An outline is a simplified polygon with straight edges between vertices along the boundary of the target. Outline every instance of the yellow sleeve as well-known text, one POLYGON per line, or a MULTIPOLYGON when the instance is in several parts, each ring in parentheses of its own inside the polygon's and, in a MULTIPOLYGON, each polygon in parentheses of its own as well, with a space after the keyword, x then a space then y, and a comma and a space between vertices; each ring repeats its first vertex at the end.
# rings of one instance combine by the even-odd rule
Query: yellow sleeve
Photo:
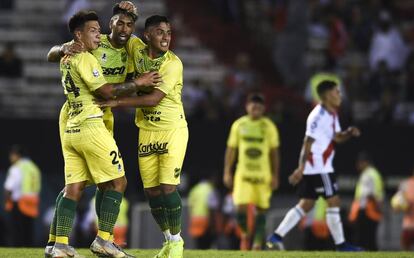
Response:
POLYGON ((93 55, 88 53, 89 54, 82 54, 80 57, 79 62, 77 66, 78 72, 81 78, 91 91, 94 91, 102 86, 107 83, 103 75, 102 67, 100 65, 97 60, 93 55))
POLYGON ((183 66, 181 62, 181 61, 176 59, 176 60, 169 62, 164 65, 162 65, 159 71, 163 81, 160 86, 154 87, 160 90, 166 94, 168 94, 181 79, 183 75, 183 66))
POLYGON ((132 57, 133 54, 135 49, 142 49, 146 47, 146 45, 141 39, 134 35, 133 34, 127 42, 126 49, 129 55, 132 57))
POLYGON ((234 122, 231 128, 229 136, 227 142, 227 146, 230 147, 237 148, 238 146, 239 141, 239 137, 238 132, 239 124, 236 120, 236 122, 234 122))
POLYGON ((270 148, 278 148, 280 144, 279 135, 278 130, 276 126, 273 122, 269 121, 269 124, 270 130, 268 130, 269 138, 270 148))

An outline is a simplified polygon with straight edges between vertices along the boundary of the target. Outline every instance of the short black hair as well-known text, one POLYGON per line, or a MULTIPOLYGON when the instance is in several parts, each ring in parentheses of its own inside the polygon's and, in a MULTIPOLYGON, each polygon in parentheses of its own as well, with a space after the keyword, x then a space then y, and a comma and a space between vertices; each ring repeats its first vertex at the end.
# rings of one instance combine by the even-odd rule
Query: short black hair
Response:
POLYGON ((18 144, 15 144, 10 147, 10 153, 16 154, 20 156, 26 156, 28 153, 26 148, 22 145, 18 144))
POLYGON ((74 31, 76 30, 83 27, 87 21, 98 21, 99 23, 99 18, 95 11, 83 11, 83 10, 74 14, 70 19, 68 24, 69 30, 72 33, 76 32, 74 31))
POLYGON ((247 102, 250 103, 248 102, 253 102, 263 104, 265 103, 265 100, 264 95, 259 92, 252 92, 254 93, 250 93, 247 97, 247 102))
POLYGON ((152 26, 157 25, 163 22, 168 23, 170 22, 166 16, 154 15, 146 19, 145 24, 145 30, 152 26))
POLYGON ((317 93, 320 98, 322 97, 324 93, 331 90, 337 86, 338 86, 336 82, 329 80, 323 80, 325 81, 320 82, 318 86, 317 87, 317 93))
POLYGON ((132 12, 130 12, 122 8, 120 8, 120 4, 118 3, 113 6, 113 10, 112 15, 114 16, 118 14, 124 14, 130 17, 131 17, 134 22, 138 19, 138 15, 136 13, 132 12))

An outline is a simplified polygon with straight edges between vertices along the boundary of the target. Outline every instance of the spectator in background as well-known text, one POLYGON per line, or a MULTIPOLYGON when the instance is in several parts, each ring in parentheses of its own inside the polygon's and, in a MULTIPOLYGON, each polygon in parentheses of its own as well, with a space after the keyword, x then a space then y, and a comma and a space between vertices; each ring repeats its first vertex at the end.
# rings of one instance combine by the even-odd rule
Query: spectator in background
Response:
POLYGON ((5 48, 3 52, 0 57, 0 77, 14 78, 18 78, 22 77, 23 73, 23 65, 21 60, 17 55, 14 49, 14 45, 12 42, 8 42, 7 44, 6 42, 5 48))
POLYGON ((377 240, 377 233, 378 225, 382 217, 382 204, 384 196, 384 189, 382 177, 378 170, 374 166, 370 157, 367 153, 361 152, 358 156, 356 164, 357 170, 361 173, 356 186, 354 201, 353 201, 349 217, 350 222, 355 224, 356 236, 356 243, 367 250, 374 251, 378 251, 377 240))
MULTIPOLYGON (((123 248, 127 246, 127 237, 129 221, 128 216, 129 207, 129 203, 127 199, 123 196, 120 207, 120 211, 114 227, 113 232, 114 243, 115 243, 123 248)), ((96 199, 94 195, 89 204, 89 207, 86 213, 84 223, 82 226, 83 229, 86 229, 87 233, 91 233, 91 235, 95 236, 98 230, 98 218, 96 213, 95 204, 96 199)))
POLYGON ((404 216, 402 224, 401 245, 404 250, 409 251, 414 245, 414 169, 412 175, 412 176, 401 183, 398 190, 391 200, 391 204, 392 208, 396 211, 400 211, 404 212, 404 216))
POLYGON ((9 169, 7 175, 4 185, 5 193, 5 210, 11 213, 12 225, 12 231, 10 232, 13 240, 13 246, 22 247, 33 246, 34 219, 39 215, 39 195, 41 187, 41 174, 39 169, 33 161, 26 157, 26 153, 22 147, 18 145, 13 145, 9 154, 9 158, 12 165, 9 169))
POLYGON ((220 205, 219 195, 215 188, 215 183, 216 179, 213 175, 211 178, 202 180, 198 183, 190 190, 188 198, 190 221, 189 234, 195 241, 196 249, 211 249, 213 242, 217 237, 216 233, 220 232, 220 224, 217 222, 221 221, 219 211, 219 203, 220 205))
POLYGON ((404 65, 407 57, 410 51, 409 47, 406 44, 397 28, 393 25, 391 17, 389 13, 383 10, 379 15, 379 26, 375 31, 371 43, 369 57, 369 61, 371 70, 374 71, 379 67, 379 63, 384 60, 391 71, 399 71, 404 65))

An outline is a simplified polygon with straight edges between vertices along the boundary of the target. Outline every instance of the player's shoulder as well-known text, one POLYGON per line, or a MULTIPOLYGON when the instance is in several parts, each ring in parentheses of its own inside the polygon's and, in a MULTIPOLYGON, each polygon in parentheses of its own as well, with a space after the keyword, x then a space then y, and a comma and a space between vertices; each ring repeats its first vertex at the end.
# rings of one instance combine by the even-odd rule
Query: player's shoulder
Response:
POLYGON ((263 116, 262 119, 263 124, 266 126, 276 126, 276 125, 269 117, 263 116))
POLYGON ((308 117, 308 121, 311 120, 317 120, 322 118, 327 115, 327 111, 321 104, 317 104, 310 113, 308 117))
POLYGON ((128 48, 141 49, 145 48, 147 46, 142 40, 142 39, 133 34, 132 34, 127 43, 127 46, 128 48))
POLYGON ((182 67, 183 65, 181 60, 173 51, 169 50, 166 54, 166 60, 164 61, 170 65, 178 66, 182 67))

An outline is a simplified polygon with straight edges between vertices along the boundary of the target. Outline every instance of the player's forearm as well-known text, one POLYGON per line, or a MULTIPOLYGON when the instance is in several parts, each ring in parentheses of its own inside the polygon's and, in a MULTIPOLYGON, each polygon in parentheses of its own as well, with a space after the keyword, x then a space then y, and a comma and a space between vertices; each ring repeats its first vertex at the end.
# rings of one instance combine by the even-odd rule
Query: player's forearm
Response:
POLYGON ((235 149, 231 147, 227 147, 226 150, 225 154, 224 169, 224 173, 228 173, 227 174, 231 173, 231 170, 234 164, 235 160, 235 153, 236 153, 235 149))
POLYGON ((273 174, 274 177, 279 178, 280 164, 280 156, 279 149, 277 148, 273 148, 270 153, 271 157, 272 170, 273 174))
POLYGON ((337 143, 343 143, 349 140, 352 136, 352 134, 348 131, 344 131, 342 132, 336 133, 334 140, 337 143))
POLYGON ((311 147, 314 140, 311 138, 307 136, 306 136, 301 150, 300 155, 298 167, 300 168, 304 168, 307 161, 311 152, 311 147))
POLYGON ((115 84, 112 85, 112 89, 111 93, 113 97, 129 96, 137 91, 138 87, 137 86, 133 81, 128 81, 130 82, 127 82, 115 84))
POLYGON ((50 62, 59 62, 62 56, 61 45, 55 45, 57 46, 53 46, 49 51, 47 55, 47 61, 50 62))
POLYGON ((157 105, 158 105, 159 101, 154 97, 150 94, 146 95, 145 95, 134 97, 127 97, 121 98, 116 101, 118 101, 117 106, 120 107, 134 107, 136 108, 141 107, 139 108, 148 107, 153 107, 157 105))

